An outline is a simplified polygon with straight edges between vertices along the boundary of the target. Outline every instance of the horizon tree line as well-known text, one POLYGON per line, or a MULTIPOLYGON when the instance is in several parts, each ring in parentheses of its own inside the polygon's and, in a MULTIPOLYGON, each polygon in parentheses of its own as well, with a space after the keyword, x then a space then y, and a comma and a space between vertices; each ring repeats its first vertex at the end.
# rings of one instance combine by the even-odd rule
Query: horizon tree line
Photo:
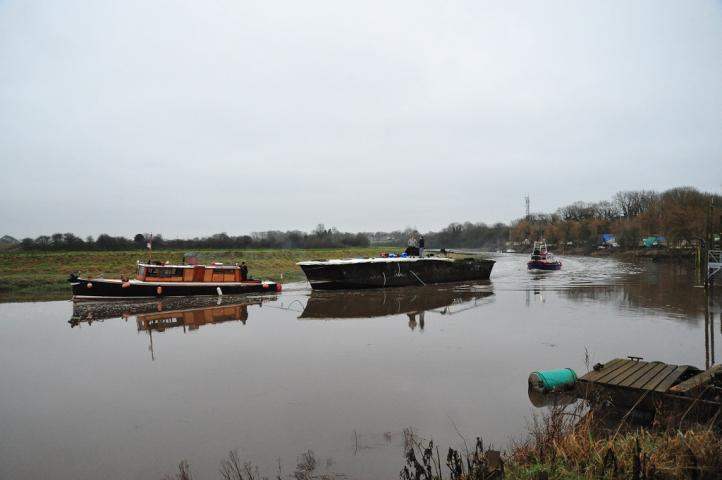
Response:
MULTIPOLYGON (((576 202, 558 209, 553 213, 534 213, 506 224, 498 223, 490 226, 479 222, 452 223, 438 232, 424 233, 427 248, 467 248, 500 249, 508 242, 530 241, 542 236, 551 244, 597 245, 602 234, 613 233, 622 248, 635 248, 643 236, 655 234, 666 236, 670 245, 684 245, 703 238, 706 232, 706 213, 711 204, 722 206, 722 195, 700 192, 695 187, 676 187, 660 193, 651 190, 619 191, 611 199, 597 202, 576 202)), ((207 237, 187 239, 165 239, 160 233, 152 236, 153 249, 256 248, 310 248, 367 247, 372 244, 392 246, 404 246, 410 235, 420 233, 412 228, 387 232, 340 232, 334 227, 328 229, 320 223, 313 231, 308 233, 296 230, 255 232, 248 235, 229 236, 225 233, 217 233, 207 237)), ((138 233, 132 239, 102 233, 95 239, 91 236, 83 239, 71 233, 55 233, 34 238, 23 238, 14 248, 26 251, 69 251, 98 250, 103 251, 145 249, 149 238, 147 233, 138 233)), ((722 230, 722 216, 715 220, 714 228, 722 230)))
MULTIPOLYGON (((705 239, 707 211, 711 205, 722 207, 722 196, 700 191, 693 187, 676 187, 660 193, 648 190, 622 191, 615 194, 610 201, 603 201, 594 203, 578 202, 560 208, 553 214, 533 214, 512 223, 512 237, 515 241, 532 240, 541 236, 551 243, 572 243, 576 245, 593 245, 598 242, 602 234, 609 233, 614 234, 619 245, 624 248, 636 248, 643 237, 657 235, 665 237, 669 246, 687 246, 705 239)), ((719 233, 722 228, 722 217, 718 216, 722 211, 718 209, 711 227, 719 233)))

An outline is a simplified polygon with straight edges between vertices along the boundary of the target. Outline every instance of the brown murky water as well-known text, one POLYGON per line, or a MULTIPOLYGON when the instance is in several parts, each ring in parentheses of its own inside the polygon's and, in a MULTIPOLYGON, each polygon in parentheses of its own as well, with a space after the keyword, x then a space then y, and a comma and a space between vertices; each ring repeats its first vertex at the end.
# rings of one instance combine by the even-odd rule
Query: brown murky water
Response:
POLYGON ((709 307, 702 289, 692 287, 694 272, 686 264, 628 264, 606 259, 565 258, 563 271, 540 274, 527 273, 522 255, 501 255, 487 284, 360 292, 313 293, 303 284, 291 285, 279 296, 157 303, 72 306, 71 302, 0 304, 0 478, 121 479, 158 479, 174 472, 179 460, 187 459, 196 479, 219 479, 218 466, 229 450, 237 449, 242 460, 255 462, 263 476, 291 475, 301 453, 313 449, 321 472, 342 474, 350 478, 396 478, 403 463, 404 429, 443 446, 460 446, 477 435, 503 449, 511 439, 522 437, 535 410, 528 401, 526 383, 529 371, 570 366, 579 373, 585 372, 585 349, 594 363, 628 355, 701 367, 716 360, 714 346, 720 344, 720 296, 709 307))

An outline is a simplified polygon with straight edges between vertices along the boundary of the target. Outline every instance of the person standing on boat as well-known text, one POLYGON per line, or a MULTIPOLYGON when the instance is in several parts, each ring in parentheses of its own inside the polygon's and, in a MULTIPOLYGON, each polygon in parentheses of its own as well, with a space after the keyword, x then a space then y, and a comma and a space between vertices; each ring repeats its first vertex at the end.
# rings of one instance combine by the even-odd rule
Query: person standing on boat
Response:
POLYGON ((248 268, 245 262, 242 262, 240 266, 240 273, 241 281, 246 281, 248 278, 248 268))
POLYGON ((423 235, 419 237, 418 245, 419 253, 419 257, 424 257, 424 253, 425 241, 423 235))
POLYGON ((407 255, 410 256, 417 256, 419 251, 417 238, 415 233, 412 233, 408 241, 408 246, 406 250, 407 255))

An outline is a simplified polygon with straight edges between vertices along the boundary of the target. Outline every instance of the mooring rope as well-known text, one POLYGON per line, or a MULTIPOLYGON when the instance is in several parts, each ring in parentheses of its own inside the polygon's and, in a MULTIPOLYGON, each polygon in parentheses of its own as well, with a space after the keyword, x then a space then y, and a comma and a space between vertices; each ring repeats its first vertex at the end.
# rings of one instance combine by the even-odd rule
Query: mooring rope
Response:
POLYGON ((419 277, 416 273, 411 270, 408 271, 424 286, 426 286, 426 285, 419 277))

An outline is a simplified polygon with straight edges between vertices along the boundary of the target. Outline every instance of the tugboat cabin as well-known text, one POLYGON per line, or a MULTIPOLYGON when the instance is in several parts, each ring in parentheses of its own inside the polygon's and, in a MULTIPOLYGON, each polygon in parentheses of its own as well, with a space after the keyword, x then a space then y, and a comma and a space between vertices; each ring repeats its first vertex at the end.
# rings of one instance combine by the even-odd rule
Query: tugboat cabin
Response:
POLYGON ((208 266, 200 265, 169 265, 158 262, 152 262, 150 263, 138 263, 136 279, 140 281, 149 282, 210 282, 214 283, 229 282, 241 282, 240 266, 228 266, 221 264, 213 264, 208 266))
POLYGON ((247 278, 247 269, 244 263, 240 265, 224 265, 220 262, 207 265, 198 265, 195 256, 186 255, 182 264, 170 264, 157 261, 137 262, 135 279, 129 279, 126 275, 118 279, 89 278, 71 274, 69 278, 72 287, 73 299, 125 298, 129 297, 148 298, 153 297, 207 295, 241 294, 255 292, 281 291, 281 284, 267 281, 247 278))

